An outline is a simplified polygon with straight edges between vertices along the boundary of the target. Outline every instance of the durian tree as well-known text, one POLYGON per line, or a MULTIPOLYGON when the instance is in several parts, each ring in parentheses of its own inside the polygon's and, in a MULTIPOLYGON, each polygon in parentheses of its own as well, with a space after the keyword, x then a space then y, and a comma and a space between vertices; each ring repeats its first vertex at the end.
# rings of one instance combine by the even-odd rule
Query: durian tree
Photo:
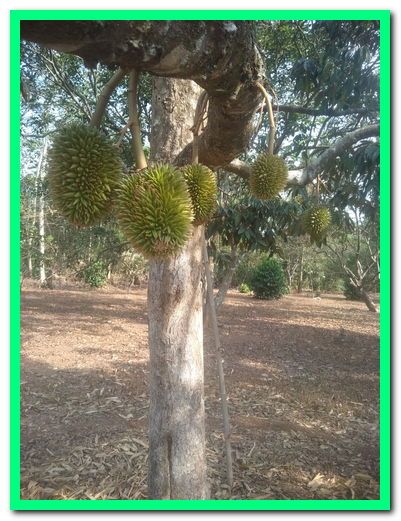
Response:
MULTIPOLYGON (((142 241, 142 249, 149 257, 148 309, 150 362, 149 461, 149 498, 202 499, 209 496, 206 475, 203 375, 202 302, 201 288, 203 228, 206 219, 202 208, 191 207, 191 189, 184 195, 181 180, 191 185, 194 195, 199 188, 196 174, 178 170, 193 161, 193 130, 196 108, 202 92, 208 95, 207 118, 198 140, 198 160, 203 166, 213 170, 223 167, 248 181, 256 197, 272 198, 285 188, 304 186, 311 182, 339 155, 360 141, 378 135, 378 125, 370 121, 360 128, 350 128, 345 134, 335 135, 324 152, 302 165, 295 165, 288 171, 282 160, 278 159, 274 143, 285 144, 288 127, 277 119, 277 97, 267 81, 264 58, 255 44, 255 23, 248 21, 48 21, 22 21, 21 34, 23 39, 37 43, 49 49, 76 55, 82 58, 89 69, 100 63, 127 73, 135 68, 153 75, 149 170, 124 179, 126 196, 132 190, 132 198, 120 197, 119 216, 127 236, 137 244, 142 241), (258 109, 268 110, 270 130, 278 128, 277 140, 271 131, 268 145, 259 159, 247 157, 246 152, 254 132, 258 109), (166 215, 155 203, 155 198, 171 211, 171 223, 165 220, 166 215), (169 167, 161 173, 160 162, 169 167), (132 222, 126 217, 130 214, 138 218, 132 222), (263 184, 271 181, 273 185, 270 190, 263 184), (149 249, 149 241, 158 247, 149 249), (136 202, 144 207, 129 206, 136 202), (178 219, 177 208, 183 209, 178 219)), ((87 224, 99 218, 108 205, 108 195, 114 191, 113 183, 103 182, 99 167, 99 185, 76 198, 80 212, 87 224), (86 210, 91 194, 97 198, 90 214, 86 210), (101 195, 95 190, 102 184, 101 195)), ((56 160, 52 170, 60 176, 60 183, 66 182, 59 165, 56 160)), ((75 154, 61 157, 69 162, 69 174, 75 163, 75 154)), ((82 178, 78 188, 83 191, 90 186, 90 180, 82 178)), ((308 64, 304 69, 316 83, 317 75, 308 64)), ((134 141, 139 137, 131 123, 134 141)), ((276 29, 268 27, 267 35, 276 29)), ((286 115, 295 109, 287 107, 286 115)), ((64 201, 58 201, 61 209, 64 201)))

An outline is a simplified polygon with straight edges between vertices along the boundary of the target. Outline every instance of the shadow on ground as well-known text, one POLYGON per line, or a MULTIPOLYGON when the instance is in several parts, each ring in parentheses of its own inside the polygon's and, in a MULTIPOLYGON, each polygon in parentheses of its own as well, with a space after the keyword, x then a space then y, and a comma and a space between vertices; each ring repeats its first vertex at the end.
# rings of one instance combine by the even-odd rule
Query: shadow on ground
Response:
MULTIPOLYGON (((205 366, 205 401, 207 416, 207 455, 212 497, 283 499, 378 498, 378 318, 364 310, 364 305, 330 297, 316 301, 307 297, 290 296, 280 301, 266 302, 231 292, 219 318, 231 415, 235 482, 231 493, 225 485, 224 458, 217 376, 212 346, 206 333, 205 366)), ((29 290, 22 293, 22 402, 21 435, 22 493, 24 498, 146 499, 148 397, 146 384, 148 369, 146 290, 137 290, 131 293, 29 290)))

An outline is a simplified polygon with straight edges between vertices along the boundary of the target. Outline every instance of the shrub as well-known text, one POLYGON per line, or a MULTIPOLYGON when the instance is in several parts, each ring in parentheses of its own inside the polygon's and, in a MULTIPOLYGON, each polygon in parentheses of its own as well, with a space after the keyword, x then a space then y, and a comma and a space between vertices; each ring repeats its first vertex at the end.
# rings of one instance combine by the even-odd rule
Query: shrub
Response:
POLYGON ((241 283, 239 287, 239 291, 240 293, 244 293, 246 294, 251 292, 251 290, 248 284, 244 283, 241 283))
POLYGON ((101 260, 96 262, 92 263, 86 267, 82 274, 83 280, 92 287, 99 287, 103 286, 106 282, 107 278, 107 269, 101 260))
POLYGON ((251 287, 256 297, 262 299, 277 299, 282 297, 287 291, 285 276, 281 263, 276 258, 265 258, 256 266, 251 279, 251 287))

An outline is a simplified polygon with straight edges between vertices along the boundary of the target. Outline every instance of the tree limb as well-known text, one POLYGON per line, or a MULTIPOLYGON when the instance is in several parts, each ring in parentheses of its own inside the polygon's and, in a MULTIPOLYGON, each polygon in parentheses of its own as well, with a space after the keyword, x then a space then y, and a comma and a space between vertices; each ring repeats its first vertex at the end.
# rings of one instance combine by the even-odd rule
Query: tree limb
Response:
MULTIPOLYGON (((75 54, 83 58, 88 66, 93 66, 98 62, 130 69, 137 68, 155 75, 174 78, 192 79, 208 92, 209 104, 207 125, 199 140, 199 161, 211 167, 223 166, 231 161, 246 149, 253 132, 253 116, 262 99, 254 82, 263 78, 264 74, 262 59, 255 45, 254 26, 252 21, 103 21, 99 20, 77 21, 21 21, 21 37, 59 51, 75 54)), ((190 162, 192 143, 181 152, 176 163, 190 162)))
MULTIPOLYGON (((316 178, 318 174, 322 172, 327 165, 333 161, 345 151, 360 140, 370 137, 379 136, 380 124, 376 124, 363 127, 352 132, 347 133, 342 137, 338 139, 334 145, 327 149, 319 156, 314 159, 306 168, 298 170, 289 170, 288 186, 303 186, 310 183, 316 178)), ((237 174, 245 180, 249 178, 251 171, 251 166, 245 162, 235 158, 230 164, 224 166, 225 170, 237 174)))

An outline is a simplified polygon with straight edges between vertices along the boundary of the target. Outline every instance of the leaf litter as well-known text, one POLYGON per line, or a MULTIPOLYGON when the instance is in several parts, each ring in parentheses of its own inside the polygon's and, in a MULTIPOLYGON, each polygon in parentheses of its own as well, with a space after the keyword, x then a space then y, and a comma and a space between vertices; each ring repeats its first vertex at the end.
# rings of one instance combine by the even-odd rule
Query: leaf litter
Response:
MULTIPOLYGON (((363 304, 346 301, 336 294, 317 301, 306 295, 291 295, 279 301, 263 302, 231 290, 219 318, 224 355, 231 421, 234 468, 234 483, 231 491, 226 483, 224 449, 215 358, 207 330, 205 336, 205 395, 208 474, 212 499, 375 499, 379 498, 378 403, 378 318, 365 310, 363 304)), ((146 289, 136 289, 130 293, 117 290, 36 290, 22 291, 21 460, 21 497, 27 499, 147 499, 147 426, 148 400, 146 383, 148 372, 146 289)))

